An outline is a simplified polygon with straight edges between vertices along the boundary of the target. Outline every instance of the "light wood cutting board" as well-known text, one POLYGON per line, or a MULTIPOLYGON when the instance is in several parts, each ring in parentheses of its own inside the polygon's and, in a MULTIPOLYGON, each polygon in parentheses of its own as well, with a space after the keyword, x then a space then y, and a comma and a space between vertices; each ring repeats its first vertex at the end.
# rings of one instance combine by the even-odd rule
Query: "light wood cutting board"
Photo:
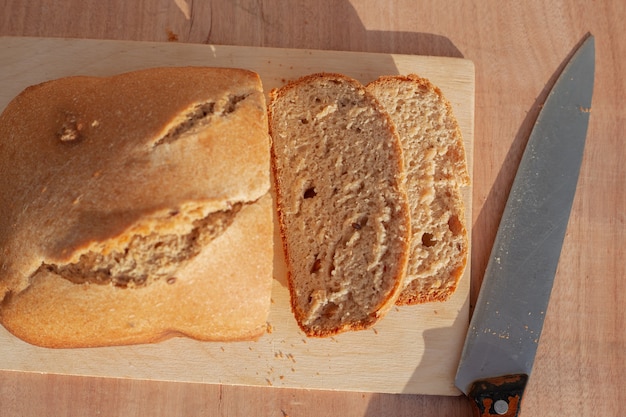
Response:
MULTIPOLYGON (((193 382, 373 392, 459 395, 453 381, 469 319, 469 264, 456 292, 448 302, 394 308, 375 328, 324 339, 308 339, 299 330, 290 312, 281 247, 276 239, 277 251, 269 332, 256 342, 210 343, 177 338, 159 344, 108 348, 61 350, 39 348, 20 341, 0 326, 0 369, 33 372, 193 382)), ((428 78, 441 89, 451 103, 463 134, 471 174, 474 124, 474 65, 465 59, 347 52, 117 41, 0 37, 0 111, 25 87, 55 78, 73 75, 109 75, 147 67, 195 65, 241 67, 259 72, 266 91, 299 76, 321 71, 344 73, 366 83, 381 75, 415 73, 428 78)), ((467 225, 471 225, 471 187, 465 193, 467 225)))

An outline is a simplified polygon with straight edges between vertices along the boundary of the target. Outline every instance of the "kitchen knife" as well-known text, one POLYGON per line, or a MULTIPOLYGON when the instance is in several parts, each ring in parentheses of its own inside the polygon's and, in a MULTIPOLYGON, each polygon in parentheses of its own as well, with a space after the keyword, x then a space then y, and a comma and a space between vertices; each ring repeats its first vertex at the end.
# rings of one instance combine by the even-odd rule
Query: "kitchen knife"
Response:
POLYGON ((510 192, 494 243, 463 349, 455 380, 455 385, 470 398, 475 416, 517 416, 526 383, 531 372, 550 296, 576 188, 585 143, 593 89, 595 58, 594 38, 590 35, 577 50, 560 75, 545 102, 530 136, 510 192))

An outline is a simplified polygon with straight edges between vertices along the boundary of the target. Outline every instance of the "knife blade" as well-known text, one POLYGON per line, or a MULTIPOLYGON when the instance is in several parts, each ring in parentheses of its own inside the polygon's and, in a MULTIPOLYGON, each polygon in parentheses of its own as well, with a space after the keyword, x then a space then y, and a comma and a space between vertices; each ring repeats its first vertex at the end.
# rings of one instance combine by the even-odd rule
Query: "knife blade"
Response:
POLYGON ((592 99, 595 64, 594 36, 589 35, 567 63, 548 96, 533 128, 516 174, 499 226, 465 341, 454 384, 470 398, 475 416, 517 416, 520 409, 522 396, 532 369, 576 189, 585 143, 592 99))

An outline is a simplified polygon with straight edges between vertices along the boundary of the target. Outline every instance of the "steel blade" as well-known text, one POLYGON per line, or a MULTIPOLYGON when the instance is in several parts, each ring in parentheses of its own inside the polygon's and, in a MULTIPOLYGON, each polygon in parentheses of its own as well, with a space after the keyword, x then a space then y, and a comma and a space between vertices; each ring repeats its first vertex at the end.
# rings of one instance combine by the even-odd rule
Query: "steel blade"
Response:
POLYGON ((516 374, 530 374, 533 364, 556 271, 577 184, 585 142, 593 89, 595 52, 594 39, 590 36, 581 46, 564 69, 546 100, 532 131, 517 172, 500 224, 468 331, 455 381, 456 386, 467 395, 473 382, 483 379, 516 374))

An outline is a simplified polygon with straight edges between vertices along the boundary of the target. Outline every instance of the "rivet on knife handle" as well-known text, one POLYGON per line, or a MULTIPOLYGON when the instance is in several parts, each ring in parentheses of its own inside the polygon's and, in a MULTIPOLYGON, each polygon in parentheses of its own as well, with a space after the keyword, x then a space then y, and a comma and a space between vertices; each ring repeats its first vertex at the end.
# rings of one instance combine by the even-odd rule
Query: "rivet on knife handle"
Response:
POLYGON ((518 416, 522 397, 528 378, 526 374, 520 374, 480 380, 474 383, 468 395, 472 402, 471 402, 475 417, 488 417, 492 416, 505 417, 513 417, 518 416))

